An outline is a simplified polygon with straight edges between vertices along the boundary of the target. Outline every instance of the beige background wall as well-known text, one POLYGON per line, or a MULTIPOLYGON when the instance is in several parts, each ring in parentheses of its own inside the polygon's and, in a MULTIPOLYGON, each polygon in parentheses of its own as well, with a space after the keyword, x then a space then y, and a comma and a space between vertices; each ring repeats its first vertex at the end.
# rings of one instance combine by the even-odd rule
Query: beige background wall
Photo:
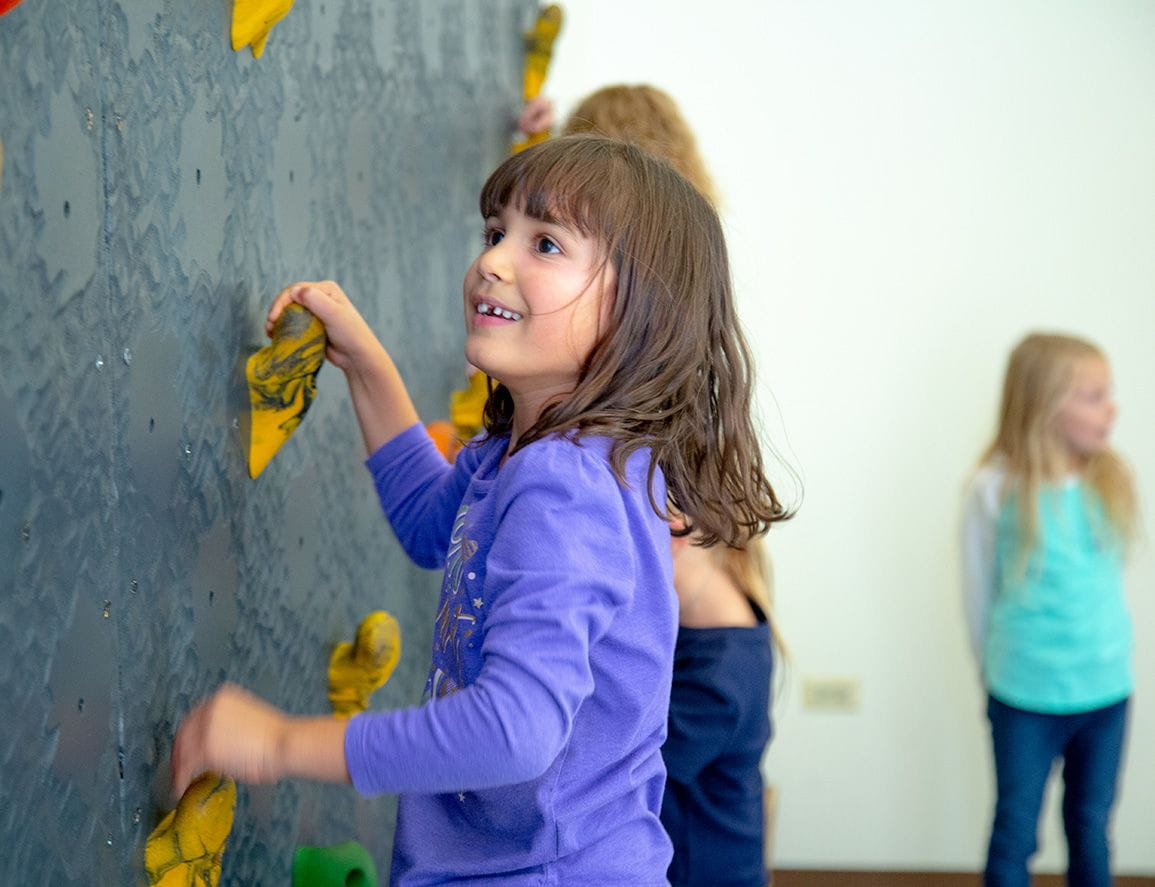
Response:
MULTIPOLYGON (((1147 511, 1155 504, 1155 346, 1155 5, 1148 2, 851 2, 572 0, 547 87, 564 111, 586 92, 611 82, 652 82, 674 94, 693 125, 721 190, 741 304, 761 368, 762 409, 770 436, 805 478, 805 502, 797 521, 772 533, 780 619, 793 653, 773 705, 778 731, 764 770, 780 790, 777 859, 784 867, 978 868, 983 857, 992 789, 983 704, 966 643, 959 599, 956 530, 960 488, 993 426, 999 380, 1008 348, 1027 330, 1038 327, 1078 332, 1101 342, 1113 360, 1121 412, 1115 440, 1137 469, 1147 511), (803 681, 819 675, 858 681, 860 706, 848 714, 804 709, 803 681)), ((1155 561, 1149 541, 1138 550, 1127 575, 1136 626, 1138 686, 1116 834, 1119 871, 1155 875, 1150 813, 1155 799, 1155 561)), ((1065 860, 1052 791, 1039 864, 1043 871, 1060 871, 1065 860)))

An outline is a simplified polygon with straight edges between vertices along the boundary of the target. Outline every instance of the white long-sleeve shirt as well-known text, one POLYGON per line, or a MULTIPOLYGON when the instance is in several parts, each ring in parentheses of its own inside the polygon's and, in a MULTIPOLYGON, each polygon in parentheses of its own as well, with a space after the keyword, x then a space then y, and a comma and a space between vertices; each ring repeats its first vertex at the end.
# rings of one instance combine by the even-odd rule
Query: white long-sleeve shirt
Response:
POLYGON ((1005 482, 1005 471, 998 465, 982 465, 971 480, 964 501, 961 534, 961 550, 964 608, 972 651, 981 672, 990 613, 996 587, 996 545, 997 523, 1005 482))

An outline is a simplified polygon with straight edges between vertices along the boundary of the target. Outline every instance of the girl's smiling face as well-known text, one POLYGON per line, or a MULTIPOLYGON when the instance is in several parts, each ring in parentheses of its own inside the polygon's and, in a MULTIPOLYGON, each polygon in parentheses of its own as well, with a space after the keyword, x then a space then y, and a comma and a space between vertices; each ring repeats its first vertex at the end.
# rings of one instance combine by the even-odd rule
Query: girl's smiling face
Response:
POLYGON ((557 221, 543 221, 527 215, 515 206, 507 206, 486 220, 484 247, 466 273, 463 286, 466 332, 465 354, 469 362, 506 386, 514 399, 516 428, 523 430, 535 421, 543 406, 574 389, 582 366, 605 327, 614 284, 614 272, 608 262, 604 262, 599 242, 557 221))
POLYGON ((1106 450, 1109 446, 1109 437, 1116 415, 1116 406, 1112 395, 1110 370, 1105 360, 1097 357, 1085 357, 1075 364, 1071 385, 1056 418, 1057 431, 1075 462, 1106 450))

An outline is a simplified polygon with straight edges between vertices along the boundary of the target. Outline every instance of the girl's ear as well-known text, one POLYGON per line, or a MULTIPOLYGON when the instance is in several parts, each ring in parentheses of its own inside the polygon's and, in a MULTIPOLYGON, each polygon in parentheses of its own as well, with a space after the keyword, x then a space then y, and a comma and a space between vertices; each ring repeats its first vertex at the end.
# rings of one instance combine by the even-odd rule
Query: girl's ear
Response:
POLYGON ((671 548, 672 556, 676 557, 685 550, 690 543, 692 537, 688 534, 684 535, 675 535, 675 533, 682 531, 685 527, 685 520, 679 517, 672 517, 669 522, 671 533, 671 548))
POLYGON ((673 557, 678 557, 680 553, 685 551, 687 546, 690 545, 690 537, 686 536, 676 536, 670 535, 670 552, 673 557))

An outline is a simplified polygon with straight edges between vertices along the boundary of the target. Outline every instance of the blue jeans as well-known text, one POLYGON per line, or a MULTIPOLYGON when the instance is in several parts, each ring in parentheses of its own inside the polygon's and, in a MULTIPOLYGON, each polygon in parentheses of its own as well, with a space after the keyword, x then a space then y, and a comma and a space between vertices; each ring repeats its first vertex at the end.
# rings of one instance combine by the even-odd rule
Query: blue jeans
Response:
POLYGON ((1107 887, 1111 884, 1108 827, 1114 801, 1126 729, 1128 700, 1088 712, 1065 715, 1040 714, 1017 709, 989 696, 987 713, 991 724, 997 788, 997 800, 984 879, 984 887, 1029 887, 1028 861, 1037 848, 1038 821, 1045 787, 1055 760, 1063 757, 1064 792, 1062 810, 1068 849, 1068 887, 1107 887))

